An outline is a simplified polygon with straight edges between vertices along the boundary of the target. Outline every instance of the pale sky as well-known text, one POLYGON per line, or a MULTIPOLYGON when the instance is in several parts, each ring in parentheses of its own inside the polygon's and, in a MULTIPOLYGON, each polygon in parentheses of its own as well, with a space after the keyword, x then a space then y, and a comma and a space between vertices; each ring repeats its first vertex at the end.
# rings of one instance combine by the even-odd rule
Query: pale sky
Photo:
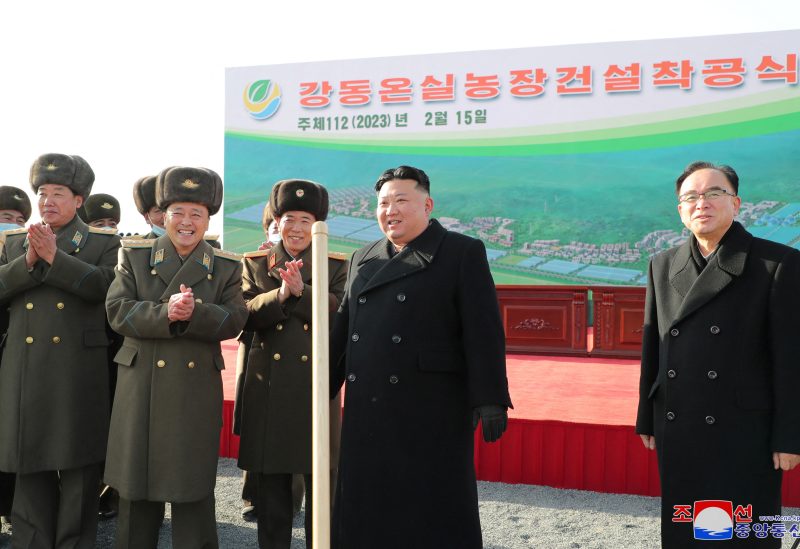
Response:
MULTIPOLYGON (((28 181, 30 165, 38 155, 49 152, 83 155, 97 174, 93 191, 114 194, 123 205, 122 230, 144 232, 147 228, 132 203, 131 187, 135 180, 172 165, 204 166, 224 175, 224 68, 230 67, 389 56, 712 35, 795 29, 800 25, 800 2, 791 0, 757 2, 752 0, 675 0, 671 2, 615 1, 422 1, 387 2, 358 0, 347 2, 229 0, 224 2, 145 0, 130 2, 45 1, 35 2, 5 2, 0 9, 0 133, 1 184, 18 186, 32 195, 28 181)), ((211 232, 222 232, 221 213, 212 218, 211 232)))

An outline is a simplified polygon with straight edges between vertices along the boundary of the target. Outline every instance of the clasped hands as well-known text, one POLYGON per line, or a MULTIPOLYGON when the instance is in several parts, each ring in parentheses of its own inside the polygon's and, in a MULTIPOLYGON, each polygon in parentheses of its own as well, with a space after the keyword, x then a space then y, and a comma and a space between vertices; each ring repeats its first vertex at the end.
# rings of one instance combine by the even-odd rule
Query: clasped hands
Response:
POLYGON ((56 236, 51 227, 42 223, 33 223, 28 228, 28 249, 25 256, 28 269, 31 269, 40 258, 52 266, 57 251, 56 240, 56 236))
POLYGON ((180 292, 170 296, 168 304, 168 318, 170 322, 183 321, 188 321, 191 319, 195 305, 195 300, 191 288, 181 284, 180 287, 180 292))
POLYGON ((299 298, 303 293, 304 283, 300 270, 303 265, 303 260, 292 260, 285 262, 285 269, 281 268, 277 269, 282 280, 281 286, 278 292, 278 300, 282 304, 292 295, 299 298))

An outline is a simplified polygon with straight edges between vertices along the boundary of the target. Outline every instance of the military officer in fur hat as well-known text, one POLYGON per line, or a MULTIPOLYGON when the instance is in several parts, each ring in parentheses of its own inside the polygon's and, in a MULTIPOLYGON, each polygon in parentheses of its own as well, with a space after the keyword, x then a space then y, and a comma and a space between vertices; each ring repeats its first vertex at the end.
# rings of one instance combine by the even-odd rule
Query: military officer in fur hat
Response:
MULTIPOLYGON (((78 214, 84 222, 91 227, 110 230, 116 233, 121 217, 121 208, 118 200, 110 194, 98 193, 89 196, 79 210, 78 214)), ((106 321, 106 331, 111 343, 108 348, 109 380, 109 393, 112 406, 116 382, 117 367, 113 359, 121 346, 123 338, 111 329, 106 321)), ((104 519, 115 517, 117 506, 117 495, 115 490, 101 482, 99 508, 99 518, 104 519)))
MULTIPOLYGON (((134 185, 133 192, 134 201, 138 210, 143 216, 145 220, 151 228, 151 232, 143 237, 147 239, 157 238, 165 234, 165 212, 158 205, 155 192, 156 186, 156 176, 147 176, 139 179, 134 185)), ((207 234, 202 237, 214 248, 221 248, 218 235, 212 234, 207 234)))
MULTIPOLYGON (((0 250, 3 246, 5 239, 4 231, 17 229, 23 227, 30 217, 32 210, 30 201, 26 193, 21 189, 10 186, 0 186, 0 250)), ((6 473, 0 472, 0 517, 5 517, 10 514, 13 496, 15 477, 14 473, 6 473)), ((0 307, 0 340, 4 339, 8 326, 8 312, 6 307, 0 307)), ((2 344, 0 344, 0 357, 2 352, 2 344)))
POLYGON ((119 366, 104 480, 119 491, 120 499, 116 538, 116 548, 156 548, 164 502, 171 502, 174 548, 217 548, 214 495, 223 399, 221 370, 225 367, 219 342, 239 335, 248 315, 242 296, 240 256, 212 248, 203 238, 211 216, 219 210, 223 195, 222 181, 214 171, 200 168, 174 167, 161 171, 156 180, 157 206, 165 212, 166 234, 156 239, 124 240, 115 277, 105 304, 112 328, 126 337, 115 359, 119 366))
POLYGON ((91 227, 110 229, 116 231, 121 218, 121 211, 119 201, 110 194, 99 193, 90 195, 78 211, 79 217, 91 227))
POLYGON ((119 245, 118 235, 89 227, 75 214, 90 192, 94 179, 93 170, 82 157, 47 153, 33 163, 29 181, 38 198, 38 207, 42 222, 6 234, 6 244, 0 257, 0 306, 8 307, 10 316, 0 375, 0 470, 17 472, 14 501, 11 516, 14 547, 95 547, 100 466, 105 454, 109 415, 109 405, 104 300, 113 276, 119 245))
POLYGON ((164 212, 160 209, 156 203, 155 194, 155 188, 156 176, 145 176, 135 182, 133 188, 133 198, 137 209, 151 229, 149 233, 143 237, 149 239, 157 238, 165 234, 164 219, 164 212))
MULTIPOLYGON (((246 329, 255 332, 247 363, 247 372, 239 404, 241 408, 239 466, 258 478, 256 507, 259 546, 263 548, 286 548, 290 547, 293 509, 292 492, 292 476, 298 473, 305 475, 306 501, 305 525, 307 548, 311 542, 311 384, 311 226, 316 221, 326 219, 328 211, 328 192, 322 185, 306 180, 284 180, 275 184, 270 194, 269 205, 280 232, 281 240, 270 249, 245 254, 242 286, 249 313, 246 329)), ((335 312, 342 298, 347 270, 345 256, 338 254, 328 259, 330 313, 335 312)), ((338 444, 341 416, 339 395, 330 403, 332 466, 338 461, 338 444)))

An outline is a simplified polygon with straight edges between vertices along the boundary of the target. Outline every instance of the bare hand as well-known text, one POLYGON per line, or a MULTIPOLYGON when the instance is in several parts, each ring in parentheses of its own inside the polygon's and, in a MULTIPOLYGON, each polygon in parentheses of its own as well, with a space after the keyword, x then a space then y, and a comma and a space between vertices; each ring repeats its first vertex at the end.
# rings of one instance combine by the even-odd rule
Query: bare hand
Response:
POLYGON ((775 470, 781 469, 784 471, 789 471, 795 468, 800 462, 800 455, 780 452, 773 452, 773 464, 775 470))
POLYGON ((277 269, 282 280, 282 286, 285 285, 290 293, 298 298, 302 293, 304 288, 304 284, 300 270, 302 268, 303 264, 302 260, 293 260, 285 263, 286 269, 277 269))
POLYGON ((35 264, 39 259, 39 257, 33 245, 29 242, 29 243, 25 258, 26 262, 27 269, 32 269, 35 264))
POLYGON ((30 225, 28 232, 29 248, 33 247, 37 256, 52 265, 57 251, 56 240, 56 236, 52 229, 48 225, 37 223, 30 225))
POLYGON ((258 249, 259 251, 271 249, 274 245, 275 244, 269 241, 265 241, 263 242, 262 242, 258 249))
POLYGON ((168 305, 168 318, 171 322, 178 321, 186 321, 190 320, 193 313, 195 303, 192 289, 181 284, 179 293, 174 294, 170 297, 168 305))
POLYGON ((646 449, 651 450, 655 450, 656 446, 655 441, 655 437, 651 435, 639 434, 646 449))

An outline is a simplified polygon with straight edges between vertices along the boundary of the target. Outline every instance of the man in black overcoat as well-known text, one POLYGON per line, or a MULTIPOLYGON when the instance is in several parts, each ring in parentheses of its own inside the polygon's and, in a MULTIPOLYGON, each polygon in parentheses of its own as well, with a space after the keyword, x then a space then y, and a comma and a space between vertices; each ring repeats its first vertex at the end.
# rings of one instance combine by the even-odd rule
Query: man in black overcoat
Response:
POLYGON ((650 264, 646 299, 637 430, 647 448, 657 450, 662 492, 662 547, 686 548, 704 544, 694 536, 731 537, 735 546, 780 547, 781 540, 771 535, 759 539, 754 533, 760 516, 781 515, 781 474, 800 463, 800 410, 796 391, 800 385, 800 324, 797 320, 800 309, 800 250, 754 237, 733 219, 739 212, 738 176, 732 168, 695 161, 676 180, 679 216, 692 235, 684 244, 653 257, 650 264), (731 508, 700 512, 695 502, 706 500, 730 501, 731 508))
POLYGON ((446 230, 430 216, 433 207, 429 179, 421 169, 404 166, 383 172, 375 186, 378 195, 377 218, 385 237, 355 252, 350 264, 345 294, 332 330, 330 352, 333 395, 346 383, 339 470, 332 530, 332 547, 339 549, 480 548, 482 544, 473 458, 473 431, 480 417, 485 441, 496 441, 505 429, 510 400, 506 378, 504 332, 484 246, 480 240, 446 230))

